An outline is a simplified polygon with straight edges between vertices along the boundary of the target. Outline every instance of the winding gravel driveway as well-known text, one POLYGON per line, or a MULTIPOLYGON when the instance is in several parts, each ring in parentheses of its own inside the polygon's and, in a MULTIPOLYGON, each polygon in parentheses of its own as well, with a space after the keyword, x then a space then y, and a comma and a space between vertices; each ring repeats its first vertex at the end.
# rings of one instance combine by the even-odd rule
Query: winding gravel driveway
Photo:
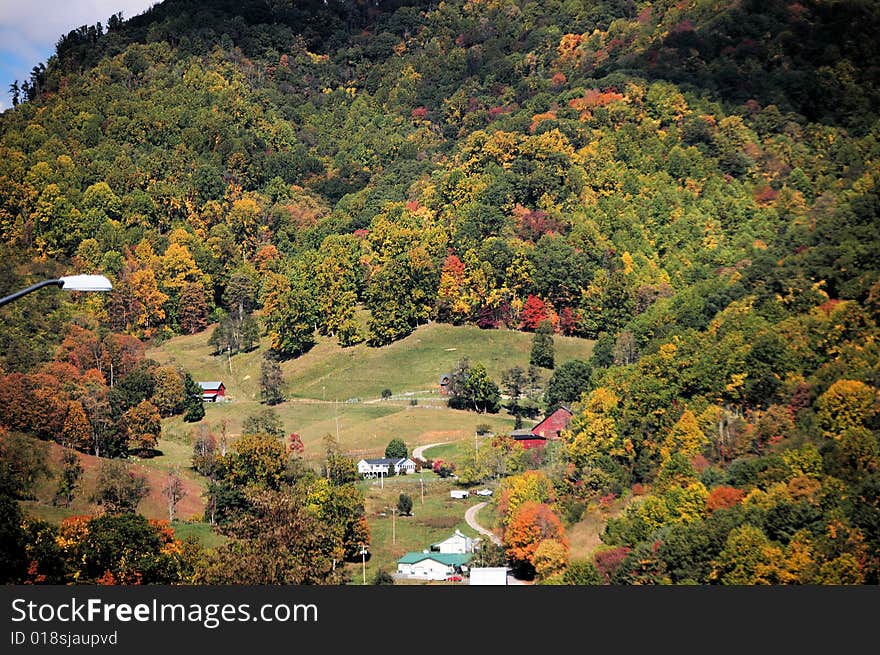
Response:
POLYGON ((472 506, 466 511, 464 518, 468 525, 477 532, 488 537, 491 541, 497 545, 501 545, 501 541, 499 537, 489 530, 478 524, 475 519, 477 512, 488 504, 485 500, 472 506))
POLYGON ((443 445, 450 442, 439 442, 435 443, 429 444, 419 446, 413 449, 411 458, 415 459, 417 458, 424 459, 423 452, 428 449, 436 446, 443 445))

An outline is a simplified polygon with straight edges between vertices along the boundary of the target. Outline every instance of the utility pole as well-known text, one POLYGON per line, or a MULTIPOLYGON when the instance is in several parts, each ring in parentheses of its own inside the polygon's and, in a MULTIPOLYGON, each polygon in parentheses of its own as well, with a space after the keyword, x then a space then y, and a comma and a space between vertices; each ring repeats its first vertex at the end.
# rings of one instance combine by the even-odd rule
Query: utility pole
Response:
POLYGON ((421 505, 424 505, 424 484, 422 476, 420 474, 420 481, 421 501, 421 505))
POLYGON ((396 544, 396 514, 397 508, 393 506, 392 511, 392 544, 396 544))

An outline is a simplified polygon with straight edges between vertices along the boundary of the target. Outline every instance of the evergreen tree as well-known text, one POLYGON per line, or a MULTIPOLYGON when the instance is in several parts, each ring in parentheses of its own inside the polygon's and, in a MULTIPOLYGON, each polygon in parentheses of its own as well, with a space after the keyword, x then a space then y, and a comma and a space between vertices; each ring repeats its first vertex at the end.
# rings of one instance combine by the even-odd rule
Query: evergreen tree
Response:
POLYGON ((397 509, 401 516, 409 516, 412 511, 413 503, 412 499, 409 495, 404 493, 400 493, 399 498, 397 504, 397 509))
POLYGON ((554 368, 554 355, 553 330, 552 323, 548 320, 544 320, 539 325, 532 340, 532 345, 530 359, 530 363, 535 366, 551 369, 554 368))
POLYGON ((202 390, 196 382, 192 379, 191 375, 187 372, 184 377, 184 385, 183 420, 186 422, 197 422, 204 418, 205 413, 202 396, 202 390))
POLYGON ((62 458, 62 469, 56 493, 56 501, 61 501, 65 506, 69 506, 73 499, 77 489, 80 485, 81 480, 84 469, 75 451, 69 448, 65 448, 62 458))

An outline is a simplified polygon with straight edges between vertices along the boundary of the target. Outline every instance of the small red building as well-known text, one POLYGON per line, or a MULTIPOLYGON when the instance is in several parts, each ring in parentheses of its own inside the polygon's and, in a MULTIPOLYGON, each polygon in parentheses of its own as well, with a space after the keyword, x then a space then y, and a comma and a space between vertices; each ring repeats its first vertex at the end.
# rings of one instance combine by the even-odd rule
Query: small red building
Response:
POLYGON ((560 406, 532 428, 512 431, 510 436, 525 448, 529 449, 544 446, 547 441, 559 439, 561 431, 567 428, 573 415, 569 408, 560 406))
POLYGON ((225 384, 221 381, 201 381, 197 383, 202 388, 202 400, 205 402, 216 402, 225 400, 225 384))

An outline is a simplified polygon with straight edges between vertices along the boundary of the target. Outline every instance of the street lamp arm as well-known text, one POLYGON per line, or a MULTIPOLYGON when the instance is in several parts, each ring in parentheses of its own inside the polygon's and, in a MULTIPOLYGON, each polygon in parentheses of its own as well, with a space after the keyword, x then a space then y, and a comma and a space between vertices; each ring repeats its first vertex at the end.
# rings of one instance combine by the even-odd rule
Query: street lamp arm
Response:
POLYGON ((85 292, 104 291, 108 291, 112 289, 112 285, 109 279, 102 275, 73 275, 59 278, 48 279, 34 284, 22 290, 0 299, 0 306, 4 305, 36 290, 49 286, 56 286, 69 291, 80 291, 85 292))
POLYGON ((0 301, 0 306, 4 305, 36 290, 49 286, 54 286, 63 287, 65 282, 61 279, 49 279, 34 284, 22 290, 4 297, 0 301))

